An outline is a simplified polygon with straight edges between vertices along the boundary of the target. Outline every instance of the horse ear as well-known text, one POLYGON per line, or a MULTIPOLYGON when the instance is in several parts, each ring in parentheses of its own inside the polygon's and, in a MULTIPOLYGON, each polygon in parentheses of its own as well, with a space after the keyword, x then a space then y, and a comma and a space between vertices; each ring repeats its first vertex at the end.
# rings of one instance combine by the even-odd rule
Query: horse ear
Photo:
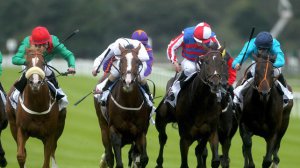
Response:
POLYGON ((122 54, 125 50, 125 48, 121 46, 120 42, 119 44, 119 48, 122 54))
POLYGON ((258 56, 256 54, 252 53, 252 56, 256 63, 258 60, 258 56))
POLYGON ((137 54, 138 52, 139 51, 141 47, 141 43, 139 43, 138 47, 132 50, 134 50, 137 54))

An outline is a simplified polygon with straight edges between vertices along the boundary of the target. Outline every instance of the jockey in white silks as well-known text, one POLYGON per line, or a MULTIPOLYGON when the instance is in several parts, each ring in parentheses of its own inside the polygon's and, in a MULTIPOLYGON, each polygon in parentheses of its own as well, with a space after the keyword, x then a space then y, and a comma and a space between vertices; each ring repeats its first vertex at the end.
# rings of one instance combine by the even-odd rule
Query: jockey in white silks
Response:
MULTIPOLYGON (((104 62, 105 62, 113 57, 115 57, 113 64, 110 70, 110 74, 107 79, 106 79, 96 86, 95 91, 95 95, 94 95, 101 103, 102 109, 106 111, 105 106, 107 98, 109 94, 108 88, 120 77, 120 74, 118 68, 119 68, 121 52, 119 48, 119 44, 120 45, 125 48, 132 49, 138 47, 140 44, 140 49, 138 52, 138 57, 142 63, 142 64, 139 68, 139 81, 141 85, 144 90, 145 85, 147 85, 146 79, 145 72, 147 69, 147 65, 146 61, 150 60, 149 59, 149 56, 146 49, 142 43, 140 41, 132 39, 126 38, 119 38, 113 43, 109 45, 107 49, 102 52, 94 61, 93 70, 92 72, 93 76, 96 76, 104 62)), ((145 96, 147 100, 148 105, 152 107, 153 107, 153 104, 150 97, 147 93, 144 93, 145 96)))
MULTIPOLYGON (((268 50, 271 54, 276 56, 276 59, 273 65, 275 67, 274 70, 274 77, 278 78, 278 82, 277 82, 280 86, 284 94, 283 97, 284 101, 284 105, 286 105, 287 104, 289 100, 293 99, 293 96, 291 92, 287 89, 287 85, 283 76, 281 72, 281 67, 283 67, 285 63, 284 54, 280 48, 280 44, 278 40, 272 37, 272 35, 268 32, 260 32, 257 36, 246 43, 240 53, 234 60, 232 64, 232 68, 238 70, 240 70, 240 65, 250 56, 253 60, 252 55, 252 53, 257 54, 264 51, 268 50), (247 45, 249 45, 247 50, 246 52, 247 45)), ((252 83, 255 71, 255 66, 254 64, 251 68, 250 73, 252 74, 247 74, 248 78, 247 80, 243 82, 243 84, 239 86, 234 89, 234 98, 233 102, 238 105, 240 105, 241 109, 244 107, 242 107, 243 101, 242 103, 243 98, 241 92, 246 88, 252 83)))

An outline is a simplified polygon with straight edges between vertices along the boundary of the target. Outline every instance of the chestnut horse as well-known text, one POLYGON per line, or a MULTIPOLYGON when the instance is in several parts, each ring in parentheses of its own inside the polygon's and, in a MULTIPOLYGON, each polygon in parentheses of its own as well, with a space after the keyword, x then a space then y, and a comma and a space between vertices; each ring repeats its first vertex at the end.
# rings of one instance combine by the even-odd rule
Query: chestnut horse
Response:
MULTIPOLYGON (((26 153, 25 144, 29 137, 34 137, 40 139, 44 145, 44 159, 43 168, 49 168, 51 158, 53 168, 57 167, 55 160, 55 151, 57 146, 57 142, 63 131, 64 127, 66 113, 65 109, 60 112, 56 98, 50 92, 44 70, 46 64, 43 55, 43 50, 33 47, 26 49, 25 57, 26 61, 26 71, 25 75, 27 79, 27 83, 23 92, 20 94, 16 111, 13 108, 8 97, 7 100, 7 104, 6 109, 11 130, 11 132, 17 144, 17 158, 20 168, 25 167, 26 153)), ((7 97, 11 95, 15 87, 12 87, 7 97)))
MULTIPOLYGON (((157 168, 162 168, 164 146, 166 143, 167 137, 166 130, 166 125, 171 122, 177 122, 179 130, 180 138, 181 164, 181 168, 188 168, 188 152, 190 145, 195 141, 199 141, 195 151, 198 163, 197 167, 206 167, 205 162, 206 145, 209 140, 212 152, 212 160, 211 165, 213 168, 217 168, 221 162, 218 153, 218 131, 217 133, 219 119, 221 112, 220 96, 216 95, 221 93, 221 85, 224 81, 224 70, 226 65, 225 61, 222 57, 222 53, 223 49, 217 50, 208 49, 207 53, 203 56, 200 59, 199 65, 201 70, 198 70, 194 78, 186 84, 179 93, 176 107, 174 108, 167 103, 163 103, 164 98, 156 110, 156 128, 159 133, 159 138, 160 148, 157 160, 157 168)), ((167 86, 171 86, 171 81, 169 81, 167 86)), ((168 87, 165 89, 169 90, 168 87)))
POLYGON ((141 45, 136 48, 123 47, 119 44, 119 48, 121 52, 119 67, 121 77, 115 83, 107 100, 107 119, 103 116, 105 112, 101 112, 101 106, 97 99, 94 99, 94 103, 99 123, 101 129, 102 141, 105 151, 100 164, 100 167, 107 167, 112 168, 114 164, 114 156, 115 156, 117 168, 122 168, 123 166, 121 154, 121 148, 127 144, 131 144, 132 147, 129 158, 129 165, 132 160, 135 167, 145 168, 148 162, 148 158, 146 150, 146 135, 148 130, 151 108, 145 101, 138 82, 139 76, 139 66, 141 63, 137 55, 141 45))
MULTIPOLYGON (((273 161, 274 167, 277 167, 279 161, 278 152, 280 147, 280 143, 288 127, 290 114, 293 104, 292 99, 287 106, 283 109, 283 97, 276 85, 276 79, 273 74, 273 63, 276 57, 267 52, 257 55, 252 55, 256 63, 254 80, 249 87, 242 92, 244 105, 242 109, 238 108, 239 112, 239 123, 240 133, 243 143, 244 167, 247 168, 254 168, 255 166, 253 160, 251 151, 252 143, 252 136, 257 135, 264 138, 266 142, 266 153, 263 160, 262 167, 265 168, 269 168, 273 161)), ((290 86, 288 90, 291 90, 290 86)))

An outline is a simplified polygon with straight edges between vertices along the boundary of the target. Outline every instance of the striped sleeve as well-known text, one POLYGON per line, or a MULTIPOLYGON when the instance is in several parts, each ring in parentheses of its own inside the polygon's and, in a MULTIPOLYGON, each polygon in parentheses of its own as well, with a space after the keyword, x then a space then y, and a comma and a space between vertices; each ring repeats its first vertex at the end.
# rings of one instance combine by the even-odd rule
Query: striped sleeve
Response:
POLYGON ((167 55, 168 61, 169 59, 172 63, 177 62, 176 50, 183 44, 183 33, 181 34, 172 40, 171 41, 168 46, 167 51, 167 55))

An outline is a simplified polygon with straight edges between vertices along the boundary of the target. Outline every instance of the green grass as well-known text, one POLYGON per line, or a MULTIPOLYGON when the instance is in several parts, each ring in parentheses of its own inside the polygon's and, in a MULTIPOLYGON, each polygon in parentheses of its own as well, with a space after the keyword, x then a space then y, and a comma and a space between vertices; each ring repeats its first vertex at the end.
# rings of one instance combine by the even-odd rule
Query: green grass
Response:
MULTIPOLYGON (((92 90, 97 82, 96 78, 81 76, 71 76, 67 77, 58 77, 60 85, 68 96, 70 104, 68 110, 65 128, 63 134, 59 140, 56 154, 56 158, 58 166, 64 168, 98 168, 99 159, 103 152, 101 137, 96 114, 93 105, 92 96, 88 97, 77 106, 73 106, 74 103, 92 90)), ((281 160, 280 167, 296 168, 300 163, 298 151, 300 151, 300 137, 299 133, 300 129, 300 119, 292 118, 286 134, 281 144, 281 148, 279 154, 281 160)), ((169 168, 180 167, 179 137, 178 132, 169 125, 167 129, 168 139, 165 149, 164 158, 164 167, 169 168)), ((27 167, 41 167, 43 163, 43 147, 41 141, 31 137, 26 144, 27 152, 27 159, 26 163, 27 167)), ((8 168, 14 168, 18 167, 16 156, 16 144, 11 136, 10 129, 8 128, 2 132, 2 144, 6 152, 6 157, 8 161, 8 168)), ((149 158, 150 159, 147 167, 155 167, 157 154, 159 149, 158 134, 154 126, 150 125, 149 131, 147 135, 148 142, 147 147, 149 158)), ((243 160, 241 146, 241 140, 238 132, 233 139, 232 146, 230 153, 231 157, 231 167, 236 168, 243 167, 243 160)), ((265 153, 265 142, 260 137, 253 137, 253 155, 256 166, 261 167, 262 160, 265 153)), ((2 84, 7 91, 12 84, 20 75, 17 70, 8 69, 4 69, 2 80, 2 84)), ((196 167, 196 160, 194 154, 195 143, 189 150, 189 163, 190 167, 196 167)), ((123 162, 127 166, 127 157, 128 147, 123 148, 123 162)), ((210 157, 207 164, 210 168, 210 157)), ((160 92, 156 95, 162 95, 160 88, 160 92)), ((210 150, 208 155, 211 155, 210 150)), ((161 100, 157 100, 157 103, 161 100)))

